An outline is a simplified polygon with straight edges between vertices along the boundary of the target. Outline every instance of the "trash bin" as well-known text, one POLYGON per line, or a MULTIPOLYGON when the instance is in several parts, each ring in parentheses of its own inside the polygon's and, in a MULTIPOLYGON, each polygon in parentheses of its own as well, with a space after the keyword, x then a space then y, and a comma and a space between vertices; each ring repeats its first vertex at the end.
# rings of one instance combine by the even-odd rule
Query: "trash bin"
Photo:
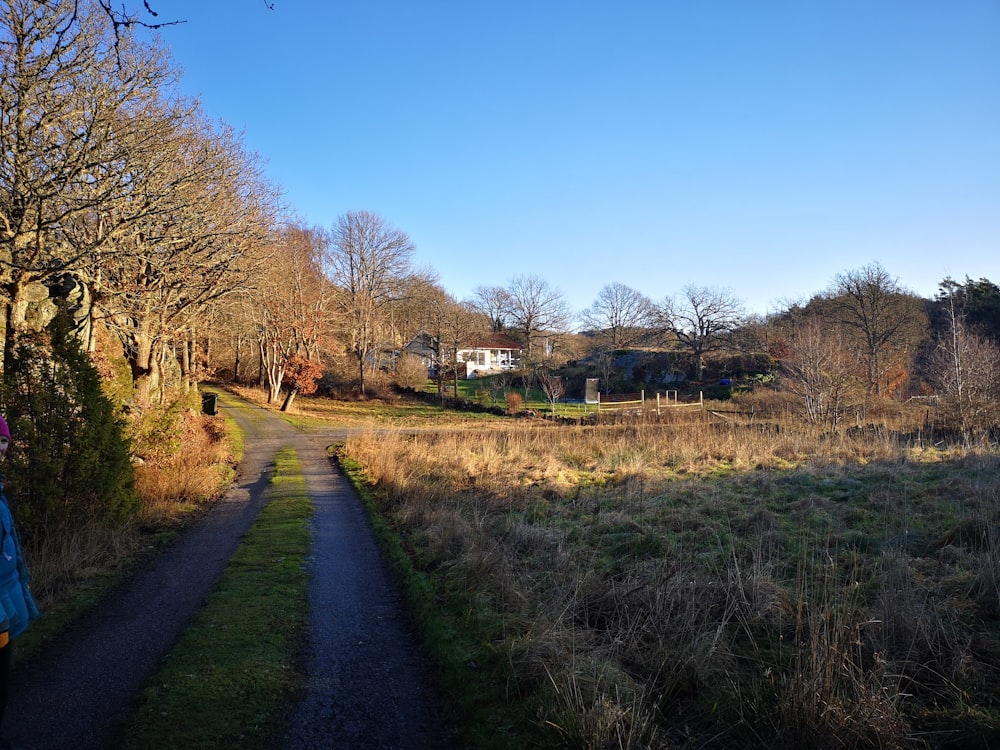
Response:
POLYGON ((203 412, 204 414, 213 416, 217 414, 217 394, 213 393, 206 393, 202 395, 202 400, 203 412))

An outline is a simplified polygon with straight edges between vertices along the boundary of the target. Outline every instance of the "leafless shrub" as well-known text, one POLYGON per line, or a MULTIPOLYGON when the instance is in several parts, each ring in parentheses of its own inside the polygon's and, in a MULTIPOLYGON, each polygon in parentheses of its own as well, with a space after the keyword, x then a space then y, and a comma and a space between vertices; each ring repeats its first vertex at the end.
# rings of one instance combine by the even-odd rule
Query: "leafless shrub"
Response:
POLYGON ((415 389, 425 385, 428 379, 428 373, 426 367, 418 356, 409 353, 405 353, 399 357, 396 365, 395 372, 396 384, 403 388, 408 388, 415 389))
POLYGON ((518 393, 510 390, 506 395, 506 399, 508 410, 511 414, 517 414, 521 411, 523 403, 523 397, 518 393))

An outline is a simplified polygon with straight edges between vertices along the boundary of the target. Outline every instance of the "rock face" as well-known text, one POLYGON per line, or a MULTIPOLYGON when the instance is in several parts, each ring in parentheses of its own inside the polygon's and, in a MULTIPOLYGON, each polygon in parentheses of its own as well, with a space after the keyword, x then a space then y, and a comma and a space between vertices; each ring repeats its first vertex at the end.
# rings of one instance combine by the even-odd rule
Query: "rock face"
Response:
POLYGON ((26 286, 22 293, 22 319, 29 330, 40 331, 49 325, 58 312, 62 310, 68 314, 72 322, 72 329, 83 345, 90 341, 91 327, 91 312, 92 302, 89 289, 80 279, 71 274, 64 274, 48 284, 32 283, 26 286))

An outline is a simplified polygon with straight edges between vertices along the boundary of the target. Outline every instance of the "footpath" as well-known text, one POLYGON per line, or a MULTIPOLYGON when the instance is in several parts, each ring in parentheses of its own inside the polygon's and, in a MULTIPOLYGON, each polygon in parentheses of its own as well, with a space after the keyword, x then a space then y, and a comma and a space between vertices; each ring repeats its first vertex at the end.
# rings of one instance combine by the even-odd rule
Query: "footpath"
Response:
POLYGON ((270 412, 220 392, 219 404, 246 432, 245 451, 236 482, 197 524, 186 530, 175 544, 94 610, 86 614, 13 675, 4 731, 15 747, 27 750, 104 750, 111 746, 117 726, 131 714, 142 686, 200 608, 263 505, 276 453, 284 447, 294 448, 304 469, 307 491, 315 507, 313 547, 309 562, 311 619, 305 663, 308 678, 304 698, 294 714, 284 750, 368 748, 377 749, 444 749, 450 747, 421 652, 405 616, 404 606, 383 565, 365 513, 351 487, 329 459, 326 448, 343 434, 299 432, 270 412))

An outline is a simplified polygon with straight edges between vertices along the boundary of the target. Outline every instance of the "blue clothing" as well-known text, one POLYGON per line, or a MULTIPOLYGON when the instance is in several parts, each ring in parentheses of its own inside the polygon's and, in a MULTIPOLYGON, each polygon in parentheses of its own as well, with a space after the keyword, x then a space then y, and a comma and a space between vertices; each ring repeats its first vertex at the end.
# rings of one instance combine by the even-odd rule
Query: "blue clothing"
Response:
POLYGON ((30 621, 35 619, 40 615, 29 589, 30 574, 24 560, 11 513, 0 483, 0 632, 7 630, 12 641, 26 630, 30 621))

